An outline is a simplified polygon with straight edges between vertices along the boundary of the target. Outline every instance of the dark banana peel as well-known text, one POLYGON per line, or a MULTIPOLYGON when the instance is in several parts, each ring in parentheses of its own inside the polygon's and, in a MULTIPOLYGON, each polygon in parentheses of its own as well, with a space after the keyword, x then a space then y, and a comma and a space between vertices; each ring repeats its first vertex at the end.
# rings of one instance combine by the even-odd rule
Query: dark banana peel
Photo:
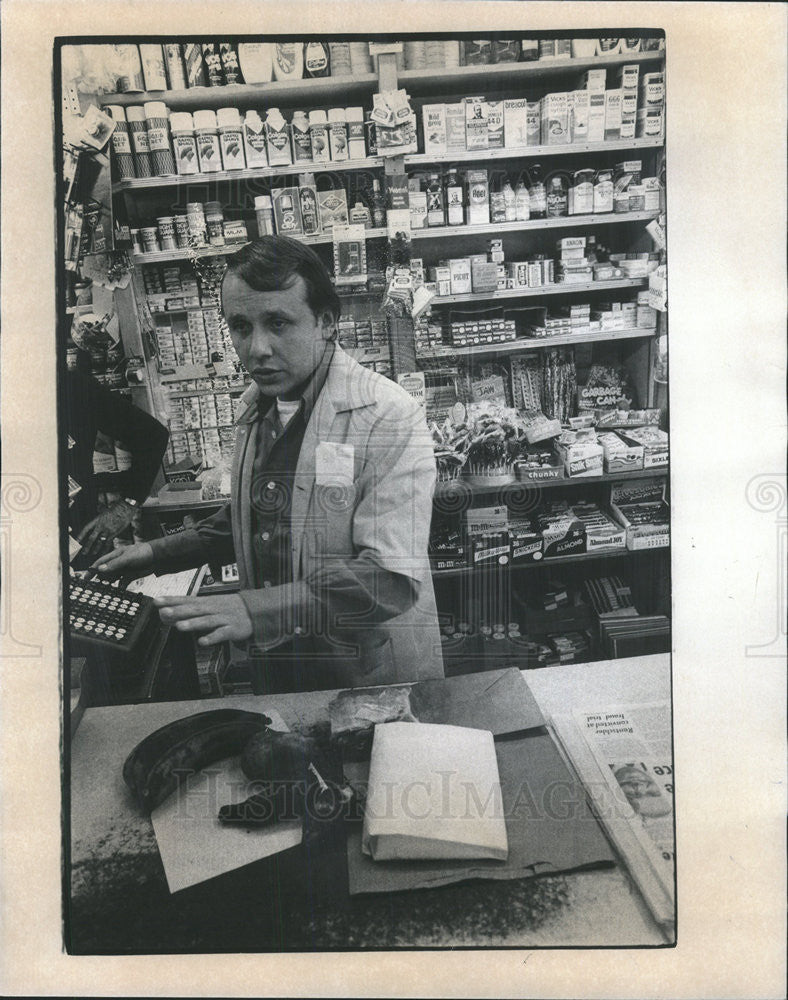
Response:
POLYGON ((264 714, 233 709, 220 709, 196 714, 167 724, 141 741, 129 755, 123 766, 123 777, 142 809, 149 813, 175 791, 183 778, 213 762, 239 754, 251 737, 264 732, 272 720, 264 714))

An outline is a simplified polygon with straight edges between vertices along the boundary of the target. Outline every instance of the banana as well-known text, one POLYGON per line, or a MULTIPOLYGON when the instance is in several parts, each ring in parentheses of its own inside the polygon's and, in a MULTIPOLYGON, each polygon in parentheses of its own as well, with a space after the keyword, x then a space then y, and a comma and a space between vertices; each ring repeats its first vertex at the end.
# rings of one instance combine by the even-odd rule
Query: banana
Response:
POLYGON ((128 756, 123 767, 124 780, 145 812, 153 810, 177 788, 183 778, 213 762, 240 753, 250 738, 264 731, 271 720, 264 714, 230 709, 221 709, 196 714, 165 725, 142 740, 128 756))

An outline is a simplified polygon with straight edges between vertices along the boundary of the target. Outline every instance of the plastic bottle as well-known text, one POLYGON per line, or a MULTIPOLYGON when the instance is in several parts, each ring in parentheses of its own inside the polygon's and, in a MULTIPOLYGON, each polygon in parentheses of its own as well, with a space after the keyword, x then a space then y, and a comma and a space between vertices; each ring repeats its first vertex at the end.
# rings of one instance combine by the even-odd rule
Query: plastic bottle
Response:
POLYGON ((372 209, 373 223, 375 228, 380 228, 384 227, 386 223, 385 198, 380 186, 379 179, 373 179, 372 202, 372 209))
POLYGON ((527 187, 521 179, 516 187, 515 196, 515 217, 517 221, 528 221, 530 217, 530 198, 527 187))
POLYGON ((446 217, 443 196, 443 190, 440 181, 440 176, 438 172, 434 172, 429 174, 427 189, 427 224, 429 227, 446 225, 446 217))
POLYGON ((505 221, 510 222, 516 220, 516 197, 515 192, 507 178, 503 186, 502 191, 505 208, 505 221))
POLYGON ((286 121, 278 108, 271 107, 267 113, 265 127, 269 164, 273 166, 280 165, 287 165, 292 162, 289 129, 286 121))
POLYGON ((364 137, 364 131, 363 108, 359 107, 351 107, 344 110, 347 124, 348 142, 348 158, 352 160, 359 159, 364 159, 366 156, 366 149, 364 137))
POLYGON ((330 156, 332 161, 343 161, 348 159, 348 135, 344 108, 335 108, 328 111, 329 130, 329 138, 330 156))
POLYGON ((535 219, 546 217, 547 209, 546 193, 541 174, 541 168, 539 164, 535 164, 531 169, 531 184, 529 192, 530 210, 530 216, 535 219))
POLYGON ((273 51, 274 47, 272 43, 238 43, 238 56, 240 68, 245 82, 248 84, 267 83, 271 81, 273 76, 273 51))
POLYGON ((275 44, 273 57, 274 80, 286 80, 301 79, 303 75, 303 43, 285 42, 275 44))
POLYGON ((268 166, 268 159, 266 150, 265 131, 264 124, 257 111, 249 110, 245 116, 243 128, 243 135, 247 167, 251 168, 268 166))
POLYGON ((547 204, 547 217, 559 217, 568 215, 568 199, 566 183, 560 176, 555 176, 551 178, 546 194, 547 204))
POLYGON ((305 44, 304 49, 304 76, 309 78, 322 77, 330 76, 330 55, 328 43, 317 41, 312 41, 305 44))
POLYGON ((326 112, 322 110, 314 110, 309 113, 310 138, 313 162, 318 163, 330 162, 330 153, 326 112))
POLYGON ((460 226, 464 224, 465 220, 463 193, 463 187, 458 178, 456 168, 451 168, 447 171, 445 183, 445 203, 447 211, 447 221, 449 226, 460 226))
POLYGON ((187 175, 199 173, 199 164, 192 115, 188 112, 172 112, 170 116, 170 125, 173 143, 176 166, 179 175, 187 175))
POLYGON ((225 171, 244 169, 246 165, 244 152, 242 124, 239 110, 233 106, 232 108, 218 108, 217 119, 219 136, 223 167, 225 171))
POLYGON ((258 236, 270 235, 274 235, 274 224, 273 217, 272 200, 270 195, 255 196, 255 209, 258 232, 258 236))
POLYGON ((308 117, 305 111, 295 111, 292 118, 291 127, 292 159, 295 164, 312 162, 312 151, 308 117))
POLYGON ((193 117, 200 172, 205 173, 222 171, 222 164, 216 115, 212 109, 194 111, 193 117))

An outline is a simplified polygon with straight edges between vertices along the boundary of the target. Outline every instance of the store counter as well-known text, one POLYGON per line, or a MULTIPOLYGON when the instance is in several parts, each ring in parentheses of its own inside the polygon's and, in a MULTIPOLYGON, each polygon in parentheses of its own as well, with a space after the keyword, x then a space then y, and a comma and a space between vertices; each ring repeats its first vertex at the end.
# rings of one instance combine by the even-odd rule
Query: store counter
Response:
MULTIPOLYGON (((299 847, 171 895, 168 890, 151 822, 135 805, 121 775, 126 754, 145 736, 174 717, 168 702, 87 709, 71 746, 72 877, 68 948, 74 954, 140 954, 190 952, 244 952, 470 946, 664 945, 665 941, 622 866, 501 882, 475 881, 439 888, 372 896, 348 896, 344 843, 328 850, 318 879, 305 880, 299 847)), ((577 708, 662 701, 670 698, 670 659, 668 654, 525 671, 525 678, 545 717, 577 708)), ((327 731, 329 706, 334 690, 269 696, 240 696, 178 704, 178 715, 215 708, 275 709, 293 731, 327 731)))

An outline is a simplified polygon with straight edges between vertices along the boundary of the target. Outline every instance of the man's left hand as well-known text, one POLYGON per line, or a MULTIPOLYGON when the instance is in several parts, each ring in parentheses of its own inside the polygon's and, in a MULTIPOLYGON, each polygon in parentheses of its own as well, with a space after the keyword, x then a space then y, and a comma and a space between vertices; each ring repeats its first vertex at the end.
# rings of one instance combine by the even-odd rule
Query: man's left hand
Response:
POLYGON ((159 609, 160 618, 164 623, 173 625, 180 631, 206 633, 197 640, 200 646, 212 646, 225 641, 241 642, 252 637, 253 626, 244 602, 237 593, 204 597, 158 597, 155 602, 159 609))
POLYGON ((77 537, 82 547, 82 552, 91 561, 112 550, 114 538, 123 532, 133 521, 137 508, 121 499, 115 502, 88 523, 84 527, 77 537))

